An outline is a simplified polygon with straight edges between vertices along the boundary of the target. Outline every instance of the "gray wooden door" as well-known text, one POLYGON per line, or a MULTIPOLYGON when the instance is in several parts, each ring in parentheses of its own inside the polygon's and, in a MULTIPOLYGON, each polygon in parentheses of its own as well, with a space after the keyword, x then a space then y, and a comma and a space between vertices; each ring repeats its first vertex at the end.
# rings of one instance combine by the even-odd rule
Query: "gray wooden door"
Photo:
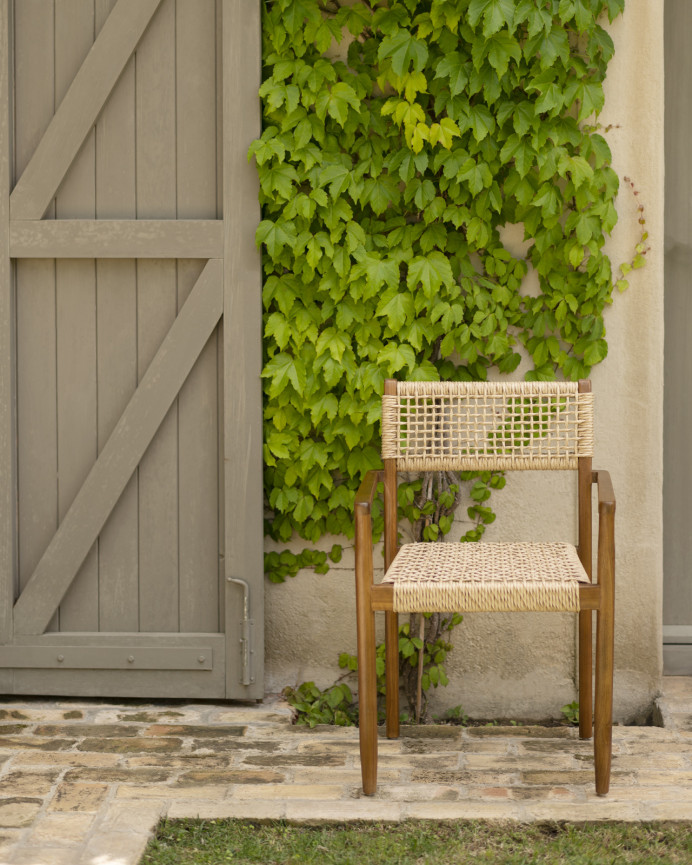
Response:
POLYGON ((666 0, 665 7, 665 295, 664 448, 663 560, 664 568, 663 603, 664 673, 671 675, 692 675, 692 533, 689 528, 692 517, 692 452, 690 448, 690 426, 692 422, 692 294, 690 290, 690 270, 692 263, 692 164, 689 153, 689 133, 692 128, 692 56, 689 50, 689 30, 692 25, 692 4, 687 0, 666 0))
POLYGON ((253 238, 258 216, 255 180, 245 152, 259 130, 260 0, 0 0, 0 527, 0 693, 256 699, 263 693, 263 645, 260 354, 260 269, 253 238))

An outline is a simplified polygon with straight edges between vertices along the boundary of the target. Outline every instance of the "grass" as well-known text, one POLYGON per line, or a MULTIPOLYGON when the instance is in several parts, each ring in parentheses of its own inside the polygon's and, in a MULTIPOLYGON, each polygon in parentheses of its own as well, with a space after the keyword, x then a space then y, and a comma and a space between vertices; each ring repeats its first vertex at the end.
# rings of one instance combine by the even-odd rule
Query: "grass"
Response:
POLYGON ((525 824, 475 821, 448 823, 422 821, 387 824, 360 823, 319 826, 291 825, 281 821, 262 823, 244 820, 185 820, 162 821, 139 865, 249 865, 256 862, 265 865, 395 865, 480 865, 638 865, 675 865, 692 862, 692 823, 525 824))

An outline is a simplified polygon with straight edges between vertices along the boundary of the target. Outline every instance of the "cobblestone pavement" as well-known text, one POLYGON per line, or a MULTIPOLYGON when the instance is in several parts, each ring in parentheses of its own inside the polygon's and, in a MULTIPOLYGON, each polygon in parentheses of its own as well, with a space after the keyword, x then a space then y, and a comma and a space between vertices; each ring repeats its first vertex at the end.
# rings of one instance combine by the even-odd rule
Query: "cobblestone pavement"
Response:
POLYGON ((406 818, 552 820, 692 820, 692 678, 666 679, 658 713, 665 727, 615 727, 612 791, 607 798, 595 797, 591 743, 578 741, 572 728, 512 727, 465 728, 437 726, 405 728, 399 741, 381 740, 378 796, 361 797, 357 730, 323 727, 312 731, 290 725, 290 711, 279 702, 256 705, 117 705, 98 702, 17 700, 0 703, 0 865, 136 865, 155 824, 163 816, 217 818, 282 818, 306 822, 362 820, 398 821, 406 818))

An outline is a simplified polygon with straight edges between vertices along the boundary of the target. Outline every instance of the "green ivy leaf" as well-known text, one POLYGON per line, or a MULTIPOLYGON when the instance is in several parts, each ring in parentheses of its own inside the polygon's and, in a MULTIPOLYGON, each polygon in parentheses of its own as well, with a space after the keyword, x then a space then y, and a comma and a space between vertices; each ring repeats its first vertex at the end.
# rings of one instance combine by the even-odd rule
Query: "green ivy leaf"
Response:
POLYGON ((319 21, 319 12, 316 6, 308 0, 290 0, 283 4, 282 22, 286 29, 289 35, 293 35, 297 34, 305 21, 314 23, 319 21))
POLYGON ((289 382, 298 393, 302 393, 305 386, 305 369, 300 361, 283 352, 274 356, 267 364, 261 376, 271 380, 271 384, 269 393, 270 397, 276 397, 283 389, 289 382))
POLYGON ((414 352, 411 346, 407 344, 398 344, 394 342, 389 342, 379 354, 379 362, 384 365, 390 375, 394 374, 405 368, 412 370, 416 364, 416 360, 414 352))
POLYGON ((349 107, 357 110, 360 106, 360 100, 351 86, 343 82, 339 82, 329 89, 325 88, 320 93, 315 101, 316 116, 324 120, 327 114, 343 127, 348 119, 349 107))
MULTIPOLYGON (((486 48, 488 60, 490 64, 495 70, 500 78, 506 74, 510 60, 513 60, 518 63, 521 58, 521 49, 520 45, 510 33, 502 31, 496 33, 489 39, 486 48)), ((504 2, 504 0, 497 0, 497 2, 504 2)))
POLYGON ((286 200, 292 198, 294 191, 294 184, 300 180, 296 170, 293 166, 286 163, 271 164, 261 176, 261 186, 262 190, 265 194, 270 196, 275 193, 280 197, 286 200))
POLYGON ((382 60, 389 59, 394 73, 399 76, 405 76, 412 64, 414 72, 420 72, 428 58, 428 49, 425 43, 413 37, 411 33, 404 29, 396 29, 392 35, 383 38, 378 51, 378 59, 382 60))
POLYGON ((473 27, 477 26, 482 15, 484 20, 483 35, 487 38, 494 34, 504 26, 511 30, 514 18, 514 0, 471 0, 468 11, 468 23, 473 27))
POLYGON ((566 31, 555 23, 548 32, 540 32, 535 36, 527 41, 524 47, 524 57, 529 60, 536 54, 540 55, 540 68, 544 70, 552 68, 558 59, 566 66, 569 61, 569 44, 566 31))
POLYGON ((583 184, 592 180, 594 174, 593 170, 586 159, 580 156, 563 156, 559 161, 558 169, 561 176, 565 177, 568 172, 576 189, 583 184))
POLYGON ((584 361, 590 366, 596 365, 606 357, 607 353, 607 343, 603 340, 596 340, 587 346, 584 352, 584 361))
POLYGON ((393 333, 399 332, 405 323, 414 317, 414 308, 413 299, 411 295, 407 293, 403 293, 393 289, 384 294, 377 308, 376 315, 381 316, 385 316, 388 320, 389 326, 393 333))
POLYGON ((466 68, 466 64, 461 55, 457 54, 445 56, 441 59, 436 68, 435 79, 444 78, 448 79, 448 84, 451 96, 453 97, 463 92, 468 80, 468 76, 466 68))
POLYGON ((533 126, 536 118, 536 110, 534 104, 528 101, 520 101, 514 108, 512 116, 513 118, 513 126, 516 133, 521 136, 525 135, 533 126))
POLYGON ((369 204, 375 213, 379 215, 385 211, 390 203, 395 203, 399 197, 399 193, 395 179, 387 175, 382 175, 376 178, 366 180, 360 202, 369 204))
POLYGON ((331 393, 326 393, 315 398, 311 405, 311 419, 315 425, 324 417, 332 419, 336 416, 338 408, 338 403, 335 396, 331 393))
POLYGON ((596 81, 590 82, 586 81, 581 84, 577 90, 578 96, 581 100, 581 105, 578 115, 578 119, 581 120, 588 118, 593 114, 598 114, 602 110, 604 103, 604 95, 601 83, 596 81))
POLYGON ((329 185, 329 193, 332 199, 336 199, 340 195, 349 187, 351 180, 351 172, 342 164, 327 165, 319 172, 319 182, 321 186, 329 185))
POLYGON ((292 223, 280 223, 269 220, 263 220, 259 225, 256 231, 256 241, 258 245, 264 243, 270 256, 275 259, 285 245, 292 246, 295 242, 296 238, 295 227, 292 223))
POLYGON ((453 284, 454 279, 450 263, 447 257, 438 251, 432 251, 426 256, 418 256, 409 263, 407 278, 408 289, 413 289, 421 283, 426 296, 430 297, 443 285, 449 286, 453 284))
POLYGON ((310 516, 314 508, 315 501, 313 496, 309 494, 306 494, 301 496, 295 508, 294 514, 294 518, 299 521, 303 521, 310 516))
POLYGON ((478 104, 471 107, 469 111, 469 119, 476 141, 480 143, 495 129, 495 121, 487 107, 481 104, 478 104))
POLYGON ((398 262, 391 259, 383 259, 376 255, 366 255, 364 260, 368 281, 375 292, 379 291, 383 285, 392 286, 398 286, 400 279, 400 270, 398 262))
POLYGON ((467 182, 471 193, 477 197, 483 189, 491 184, 493 178, 488 166, 482 162, 477 163, 474 159, 469 158, 461 168, 457 176, 458 180, 467 182))
POLYGON ((279 312, 274 312, 268 318, 265 325, 265 336, 271 337, 273 336, 280 349, 285 348, 291 338, 292 332, 291 326, 285 316, 279 312))
POLYGON ((449 118, 442 118, 440 122, 431 124, 429 128, 429 140, 432 145, 439 143, 445 148, 450 149, 453 144, 454 138, 459 137, 461 133, 457 124, 449 118))
POLYGON ((551 183, 543 183, 532 201, 533 205, 540 207, 544 217, 554 215, 560 210, 561 202, 561 197, 559 191, 555 185, 551 183))

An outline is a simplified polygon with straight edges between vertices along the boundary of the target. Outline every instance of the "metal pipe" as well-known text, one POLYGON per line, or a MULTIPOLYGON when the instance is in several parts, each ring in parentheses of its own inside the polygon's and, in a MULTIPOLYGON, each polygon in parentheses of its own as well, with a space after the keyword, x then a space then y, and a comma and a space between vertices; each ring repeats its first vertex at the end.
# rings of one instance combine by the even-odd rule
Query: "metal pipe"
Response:
POLYGON ((243 617, 240 623, 241 627, 241 635, 240 639, 241 649, 241 658, 242 672, 240 682, 246 686, 253 683, 254 679, 251 675, 251 651, 250 647, 251 637, 250 633, 252 622, 250 618, 250 588, 248 583, 243 579, 231 577, 227 577, 227 581, 241 586, 243 589, 243 617))

